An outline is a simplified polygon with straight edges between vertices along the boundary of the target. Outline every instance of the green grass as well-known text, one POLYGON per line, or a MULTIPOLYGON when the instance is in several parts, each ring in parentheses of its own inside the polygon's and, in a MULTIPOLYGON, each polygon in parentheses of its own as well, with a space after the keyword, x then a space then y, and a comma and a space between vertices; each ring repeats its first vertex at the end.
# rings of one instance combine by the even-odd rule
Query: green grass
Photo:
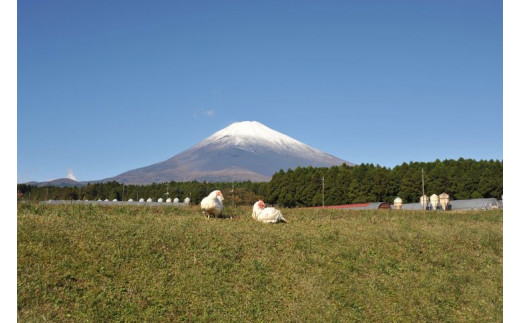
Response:
POLYGON ((205 219, 197 208, 61 205, 20 204, 18 208, 18 320, 31 322, 50 321, 320 321, 492 321, 502 321, 503 286, 502 211, 440 212, 282 209, 288 224, 268 225, 253 221, 250 208, 224 209, 233 219, 205 219))

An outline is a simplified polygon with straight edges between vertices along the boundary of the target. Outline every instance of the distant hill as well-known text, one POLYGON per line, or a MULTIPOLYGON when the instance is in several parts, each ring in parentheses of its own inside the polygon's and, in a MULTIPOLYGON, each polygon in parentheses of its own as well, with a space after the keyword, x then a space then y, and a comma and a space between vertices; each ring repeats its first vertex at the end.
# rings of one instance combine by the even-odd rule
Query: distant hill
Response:
POLYGON ((61 178, 53 180, 44 182, 35 182, 35 181, 24 183, 24 184, 28 185, 41 187, 46 186, 68 187, 83 186, 87 184, 83 182, 79 182, 68 178, 61 178))

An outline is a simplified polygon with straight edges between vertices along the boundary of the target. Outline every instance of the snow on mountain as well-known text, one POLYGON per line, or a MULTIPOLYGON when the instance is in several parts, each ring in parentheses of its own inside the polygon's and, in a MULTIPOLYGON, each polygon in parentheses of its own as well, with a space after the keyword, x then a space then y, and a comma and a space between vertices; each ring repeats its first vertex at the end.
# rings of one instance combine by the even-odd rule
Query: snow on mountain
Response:
MULTIPOLYGON (((334 164, 338 158, 320 151, 284 134, 267 127, 261 123, 256 121, 244 121, 242 122, 236 122, 212 135, 193 147, 194 151, 202 148, 211 146, 215 149, 219 149, 232 147, 242 150, 257 154, 265 154, 272 151, 285 155, 298 156, 305 159, 318 160, 322 161, 327 159, 334 164)), ((349 166, 354 164, 345 161, 349 166)))
POLYGON ((267 127, 256 121, 244 121, 242 122, 236 122, 225 128, 215 133, 199 144, 200 145, 204 145, 213 142, 218 142, 224 145, 234 145, 242 147, 247 147, 257 145, 271 147, 275 149, 283 149, 301 147, 305 146, 304 144, 288 136, 267 127))
POLYGON ((256 121, 245 121, 234 123, 210 136, 194 146, 165 161, 141 168, 129 171, 103 181, 115 180, 122 183, 141 184, 146 184, 154 182, 181 181, 191 181, 191 180, 219 182, 236 181, 268 181, 274 173, 282 169, 311 166, 320 167, 328 167, 345 163, 349 166, 353 164, 316 149, 277 131, 271 129, 256 121))

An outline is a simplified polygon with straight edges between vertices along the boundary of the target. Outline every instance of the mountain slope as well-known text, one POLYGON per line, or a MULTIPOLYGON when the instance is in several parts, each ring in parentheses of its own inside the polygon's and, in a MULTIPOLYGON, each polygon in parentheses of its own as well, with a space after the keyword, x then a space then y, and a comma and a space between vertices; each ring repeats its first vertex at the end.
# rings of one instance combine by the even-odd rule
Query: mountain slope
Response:
POLYGON ((288 136, 267 127, 257 121, 243 121, 234 123, 212 135, 196 145, 165 161, 129 171, 103 181, 115 180, 122 183, 141 184, 146 184, 154 182, 203 180, 212 182, 219 181, 223 182, 232 181, 268 181, 274 173, 282 169, 311 166, 320 167, 328 167, 345 163, 350 166, 354 164, 318 150, 288 136))
POLYGON ((60 179, 55 179, 50 181, 42 182, 36 182, 34 181, 25 183, 23 184, 41 187, 47 186, 66 187, 73 187, 82 186, 86 185, 86 183, 80 182, 67 178, 58 178, 60 179))

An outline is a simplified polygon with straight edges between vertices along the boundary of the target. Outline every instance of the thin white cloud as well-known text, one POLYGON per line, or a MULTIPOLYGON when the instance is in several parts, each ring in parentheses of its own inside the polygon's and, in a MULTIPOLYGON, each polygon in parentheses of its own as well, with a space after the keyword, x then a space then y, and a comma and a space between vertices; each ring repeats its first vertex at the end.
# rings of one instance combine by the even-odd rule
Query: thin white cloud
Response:
POLYGON ((206 109, 208 110, 200 110, 193 113, 192 115, 194 119, 198 119, 200 117, 211 117, 215 116, 215 110, 211 109, 206 109))

